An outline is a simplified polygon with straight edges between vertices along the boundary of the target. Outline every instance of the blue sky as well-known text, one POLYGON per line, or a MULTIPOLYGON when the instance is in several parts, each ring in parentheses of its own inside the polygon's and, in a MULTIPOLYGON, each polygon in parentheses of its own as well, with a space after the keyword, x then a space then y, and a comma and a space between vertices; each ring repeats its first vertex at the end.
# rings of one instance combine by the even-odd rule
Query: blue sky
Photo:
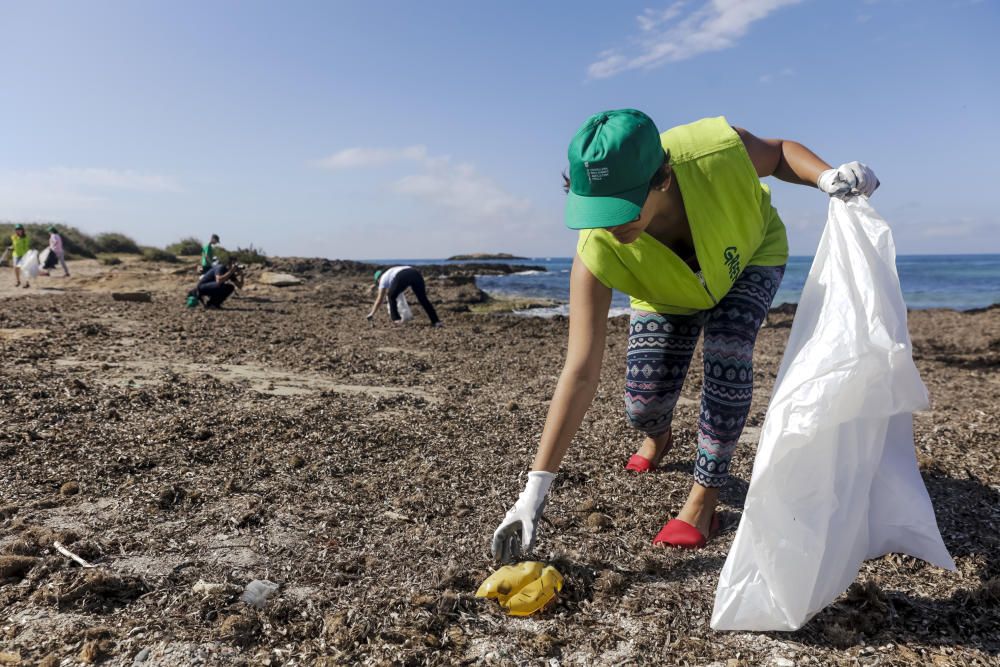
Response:
MULTIPOLYGON (((761 136, 798 139, 834 165, 858 159, 873 167, 883 184, 872 202, 894 227, 900 253, 1000 252, 999 176, 1000 4, 997 0, 750 0, 540 3, 420 2, 0 2, 0 220, 57 220, 91 232, 122 231, 149 245, 218 232, 228 247, 252 243, 273 254, 358 258, 439 257, 458 252, 501 251, 537 256, 573 254, 574 234, 563 227, 560 176, 569 139, 582 121, 601 109, 635 107, 650 113, 661 129, 716 114, 761 136)), ((812 254, 826 215, 824 196, 808 188, 776 184, 774 201, 786 222, 793 254, 812 254)))

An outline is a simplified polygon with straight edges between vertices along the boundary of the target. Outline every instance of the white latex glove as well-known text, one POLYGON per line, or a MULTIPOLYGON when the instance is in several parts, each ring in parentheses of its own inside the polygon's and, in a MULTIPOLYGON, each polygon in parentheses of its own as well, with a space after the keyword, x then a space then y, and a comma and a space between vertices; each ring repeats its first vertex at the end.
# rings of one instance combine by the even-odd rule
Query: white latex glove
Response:
POLYGON ((821 173, 817 181, 818 188, 829 195, 844 198, 851 195, 862 195, 869 198, 879 186, 880 182, 871 169, 865 164, 855 161, 841 165, 835 169, 830 169, 821 173))
POLYGON ((541 517, 546 501, 546 495, 552 482, 556 477, 555 473, 540 471, 533 471, 528 474, 528 478, 525 488, 514 505, 506 514, 500 525, 494 533, 491 548, 494 558, 502 563, 509 563, 520 559, 523 554, 529 552, 534 544, 537 523, 541 517))

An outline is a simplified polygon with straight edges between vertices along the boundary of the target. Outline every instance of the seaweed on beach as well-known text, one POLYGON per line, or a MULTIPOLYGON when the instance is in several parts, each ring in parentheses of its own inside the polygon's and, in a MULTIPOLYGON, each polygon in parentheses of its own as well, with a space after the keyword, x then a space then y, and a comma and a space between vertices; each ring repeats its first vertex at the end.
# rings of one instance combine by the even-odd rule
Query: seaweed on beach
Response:
POLYGON ((152 262, 125 262, 120 280, 150 286, 152 302, 115 302, 107 292, 118 279, 94 261, 72 271, 84 289, 8 299, 0 313, 0 338, 6 350, 0 381, 0 566, 1 652, 28 664, 69 661, 127 664, 144 651, 145 664, 528 664, 555 659, 562 664, 996 664, 1000 658, 1000 472, 997 463, 999 384, 991 371, 1000 333, 1000 312, 912 311, 910 329, 933 406, 915 417, 915 436, 921 467, 945 540, 960 570, 955 575, 896 554, 865 563, 856 584, 797 633, 715 633, 708 626, 718 575, 731 542, 752 466, 753 430, 761 425, 792 315, 778 310, 759 336, 755 361, 757 384, 749 425, 722 503, 729 530, 698 553, 651 548, 649 539, 683 502, 689 486, 701 375, 694 364, 675 416, 679 446, 655 475, 631 476, 622 469, 637 440, 621 411, 626 325, 623 318, 611 319, 601 388, 558 478, 540 533, 537 557, 557 565, 566 581, 557 604, 540 616, 517 620, 472 595, 493 568, 487 549, 491 533, 523 483, 564 357, 566 321, 462 312, 482 294, 462 276, 429 276, 427 289, 445 317, 445 329, 430 329, 418 307, 414 324, 365 323, 371 267, 359 263, 269 258, 272 266, 307 278, 302 286, 278 289, 252 282, 220 312, 182 308, 189 277, 152 262), (255 579, 273 581, 277 591, 260 608, 240 600, 243 589, 255 579), (84 567, 55 548, 56 542, 94 567, 84 567))

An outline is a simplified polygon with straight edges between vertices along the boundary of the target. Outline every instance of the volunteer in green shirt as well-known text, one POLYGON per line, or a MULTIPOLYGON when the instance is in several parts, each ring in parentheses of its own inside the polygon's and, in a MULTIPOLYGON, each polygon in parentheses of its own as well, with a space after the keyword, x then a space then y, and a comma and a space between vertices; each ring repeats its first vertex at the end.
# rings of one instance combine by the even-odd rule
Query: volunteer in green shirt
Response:
POLYGON ((570 143, 565 222, 579 233, 571 277, 568 350, 525 489, 494 533, 492 551, 504 563, 531 549, 550 485, 598 387, 613 288, 630 295, 632 308, 626 362, 625 407, 630 423, 646 436, 625 467, 636 472, 652 471, 672 445, 672 415, 699 337, 703 334, 704 375, 692 489, 683 508, 655 535, 654 544, 699 549, 720 528, 715 511, 720 488, 727 483, 730 462, 749 412, 753 386, 752 354, 756 336, 782 278, 788 253, 785 229, 760 178, 768 176, 817 188, 832 196, 872 195, 879 181, 868 167, 856 161, 834 169, 801 144, 789 140, 761 139, 720 117, 704 119, 660 133, 644 113, 629 109, 600 113, 588 119, 570 143))
MULTIPOLYGON (((22 224, 16 224, 14 228, 14 234, 10 237, 11 241, 11 247, 12 265, 15 277, 15 287, 21 286, 21 275, 20 266, 23 259, 30 249, 30 240, 27 236, 24 228, 22 224)), ((25 277, 24 288, 30 287, 27 275, 25 277)))
POLYGON ((220 243, 219 235, 213 234, 210 239, 209 243, 204 246, 202 250, 201 261, 201 270, 204 272, 212 268, 216 259, 214 253, 214 246, 220 243))

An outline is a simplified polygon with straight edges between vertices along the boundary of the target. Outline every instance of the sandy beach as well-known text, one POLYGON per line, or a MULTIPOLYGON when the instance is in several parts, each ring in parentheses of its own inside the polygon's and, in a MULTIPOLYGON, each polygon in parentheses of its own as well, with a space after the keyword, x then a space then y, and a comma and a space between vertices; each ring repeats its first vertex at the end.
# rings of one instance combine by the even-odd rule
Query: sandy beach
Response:
POLYGON ((355 262, 277 259, 273 268, 302 278, 302 285, 282 288, 261 285, 253 268, 247 287, 221 311, 184 308, 184 294, 196 279, 193 266, 129 261, 114 268, 83 260, 69 263, 73 278, 39 278, 30 289, 15 289, 5 268, 0 288, 0 664, 131 664, 139 654, 147 665, 411 664, 1000 665, 1000 372, 1000 306, 975 312, 911 311, 909 323, 917 362, 933 403, 914 418, 918 459, 947 545, 959 569, 952 573, 894 554, 868 563, 849 592, 796 633, 716 633, 708 627, 717 580, 739 518, 761 424, 792 319, 789 309, 773 311, 755 349, 757 392, 722 508, 726 531, 700 552, 665 551, 650 546, 651 537, 682 504, 690 485, 701 371, 694 363, 674 420, 677 446, 661 472, 636 477, 622 469, 639 440, 622 413, 626 319, 611 318, 601 388, 554 486, 536 554, 562 571, 566 584, 557 605, 532 618, 507 618, 494 602, 474 599, 475 588, 491 571, 489 537, 522 486, 562 363, 568 321, 479 312, 485 298, 469 276, 424 274, 446 327, 432 330, 418 306, 414 323, 392 327, 383 311, 373 329, 365 322, 370 268, 355 262), (253 579, 269 579, 282 587, 263 609, 242 603, 239 593, 253 579), (149 303, 113 302, 111 291, 149 290, 149 303), (96 567, 83 568, 53 547, 55 542, 96 567))

